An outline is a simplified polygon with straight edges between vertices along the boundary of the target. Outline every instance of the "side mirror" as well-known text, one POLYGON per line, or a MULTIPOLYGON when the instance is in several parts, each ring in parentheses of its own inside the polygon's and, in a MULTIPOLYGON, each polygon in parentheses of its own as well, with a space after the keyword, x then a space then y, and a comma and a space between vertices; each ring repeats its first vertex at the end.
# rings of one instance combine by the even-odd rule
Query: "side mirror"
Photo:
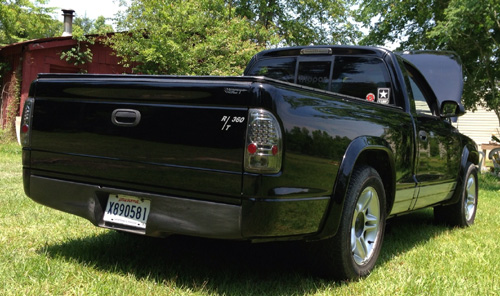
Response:
POLYGON ((446 118, 457 117, 462 115, 465 114, 465 110, 463 106, 455 101, 443 101, 441 105, 440 111, 440 115, 442 118, 446 118))

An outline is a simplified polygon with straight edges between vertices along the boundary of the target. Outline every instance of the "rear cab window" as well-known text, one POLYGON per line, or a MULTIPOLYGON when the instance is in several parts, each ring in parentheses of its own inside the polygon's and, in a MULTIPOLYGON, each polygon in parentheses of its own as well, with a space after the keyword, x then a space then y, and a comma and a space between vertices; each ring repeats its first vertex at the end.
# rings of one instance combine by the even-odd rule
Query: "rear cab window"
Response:
POLYGON ((336 56, 335 63, 333 72, 332 85, 331 91, 383 104, 393 104, 390 77, 387 69, 382 59, 370 57, 352 57, 336 56))
POLYGON ((381 58, 375 57, 333 55, 335 56, 307 57, 303 56, 295 57, 278 57, 263 59, 257 62, 245 75, 252 76, 264 76, 275 79, 350 96, 382 104, 391 105, 395 105, 395 101, 392 89, 392 85, 389 73, 386 64, 381 58))
POLYGON ((303 85, 324 90, 330 90, 331 73, 332 61, 327 61, 323 60, 317 61, 299 60, 297 72, 297 84, 303 85))
POLYGON ((278 58, 264 59, 259 61, 251 70, 247 76, 263 76, 291 83, 295 83, 296 59, 295 57, 289 57, 285 58, 278 58))

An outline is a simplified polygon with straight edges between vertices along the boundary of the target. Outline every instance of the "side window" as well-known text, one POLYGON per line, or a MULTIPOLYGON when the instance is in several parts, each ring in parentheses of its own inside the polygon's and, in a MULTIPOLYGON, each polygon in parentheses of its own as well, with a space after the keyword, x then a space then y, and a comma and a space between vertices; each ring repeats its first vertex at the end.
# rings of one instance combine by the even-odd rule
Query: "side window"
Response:
POLYGON ((297 84, 303 85, 320 89, 327 90, 329 89, 329 85, 331 68, 332 63, 325 61, 303 61, 299 62, 297 80, 297 84))
POLYGON ((432 116, 437 114, 437 107, 436 100, 433 93, 429 91, 429 87, 427 83, 420 73, 412 67, 406 64, 405 65, 408 74, 409 84, 409 89, 408 91, 410 96, 413 100, 415 104, 416 111, 418 115, 423 115, 432 116))
POLYGON ((384 62, 380 58, 364 57, 339 56, 335 58, 331 91, 383 104, 394 104, 393 92, 392 91, 389 73, 384 62))
POLYGON ((264 59, 260 61, 249 71, 248 76, 265 76, 271 78, 288 82, 294 83, 295 78, 296 58, 292 57, 293 58, 276 58, 264 59))
POLYGON ((411 90, 415 104, 417 114, 429 115, 433 115, 433 112, 432 112, 430 107, 427 102, 424 95, 416 83, 413 77, 410 74, 410 82, 411 90))

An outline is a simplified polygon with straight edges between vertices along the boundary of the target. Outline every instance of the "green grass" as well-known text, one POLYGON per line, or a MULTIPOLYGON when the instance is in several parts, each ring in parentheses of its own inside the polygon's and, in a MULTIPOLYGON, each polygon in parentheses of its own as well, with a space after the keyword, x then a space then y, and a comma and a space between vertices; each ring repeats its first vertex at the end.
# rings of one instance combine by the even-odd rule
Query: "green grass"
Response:
POLYGON ((279 243, 259 244, 180 237, 160 239, 129 235, 96 228, 86 220, 36 204, 24 195, 22 187, 21 160, 20 148, 15 144, 0 144, 0 295, 496 295, 500 294, 500 250, 499 241, 500 217, 497 212, 500 205, 500 183, 492 176, 481 176, 480 203, 475 225, 466 229, 453 229, 433 223, 432 210, 426 210, 390 220, 381 256, 373 273, 365 279, 353 282, 335 282, 316 277, 305 267, 303 246, 298 243, 279 243))

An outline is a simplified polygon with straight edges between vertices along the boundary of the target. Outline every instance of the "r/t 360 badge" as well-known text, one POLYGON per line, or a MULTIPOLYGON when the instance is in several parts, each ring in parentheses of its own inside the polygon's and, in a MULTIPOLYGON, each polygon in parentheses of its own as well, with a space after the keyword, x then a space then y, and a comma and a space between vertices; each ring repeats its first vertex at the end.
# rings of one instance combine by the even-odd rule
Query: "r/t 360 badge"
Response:
POLYGON ((377 102, 383 104, 389 104, 390 100, 390 88, 378 88, 377 97, 377 102))

